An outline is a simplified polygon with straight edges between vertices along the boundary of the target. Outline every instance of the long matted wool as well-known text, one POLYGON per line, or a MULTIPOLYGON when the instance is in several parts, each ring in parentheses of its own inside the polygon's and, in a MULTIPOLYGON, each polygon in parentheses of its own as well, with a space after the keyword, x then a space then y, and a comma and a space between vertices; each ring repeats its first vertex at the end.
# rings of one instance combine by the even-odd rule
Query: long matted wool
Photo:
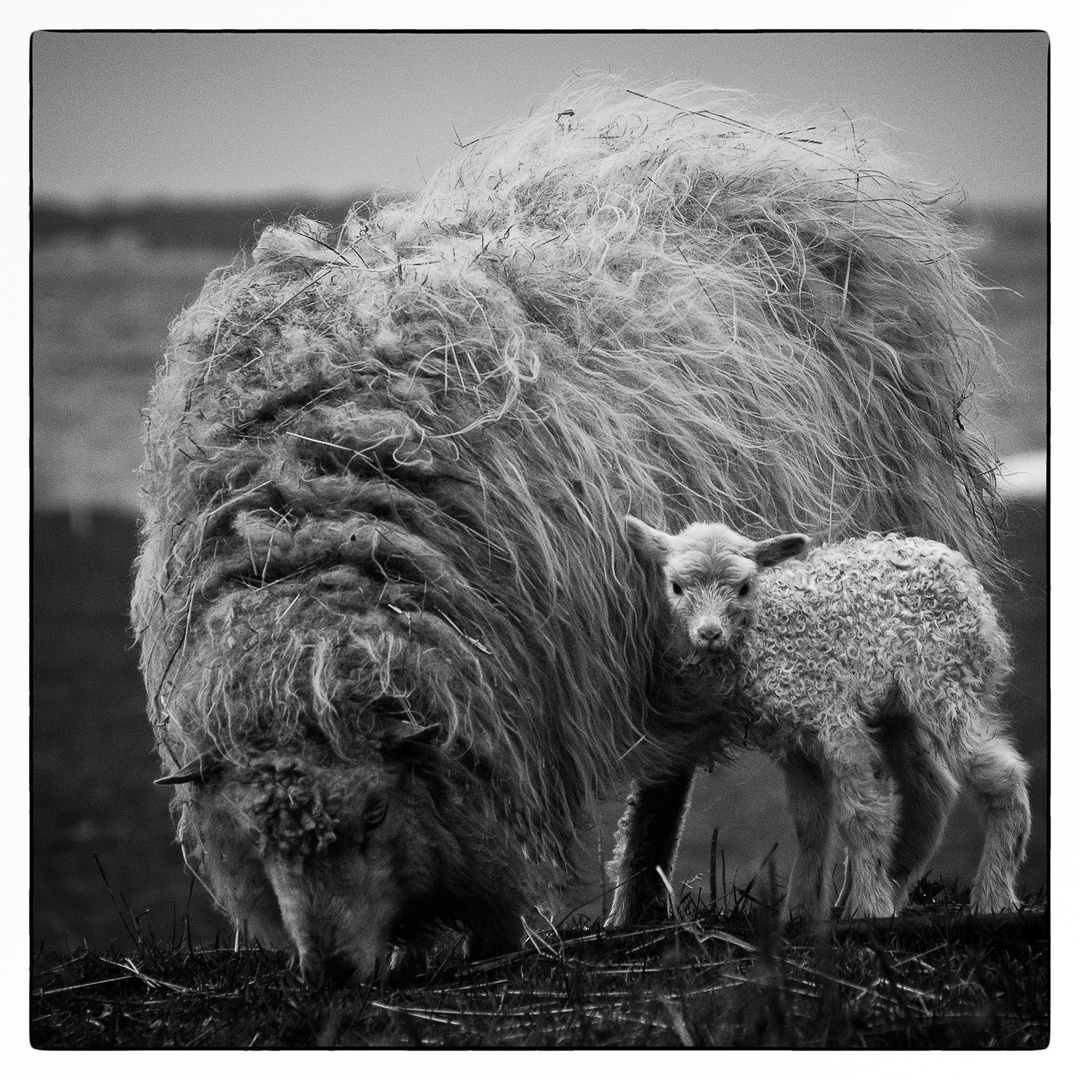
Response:
MULTIPOLYGON (((677 720, 651 702, 649 614, 629 598, 645 594, 621 524, 628 511, 671 530, 718 515, 749 535, 797 529, 827 540, 875 529, 930 536, 992 566, 992 462, 960 420, 970 365, 990 347, 976 316, 980 291, 937 192, 902 180, 843 122, 807 125, 730 118, 745 106, 713 91, 669 88, 646 97, 599 83, 567 90, 525 122, 465 145, 416 198, 330 229, 304 219, 265 231, 252 257, 216 274, 175 324, 149 407, 145 524, 133 606, 153 720, 166 769, 206 752, 239 763, 318 742, 340 761, 364 761, 409 720, 441 728, 436 748, 477 803, 545 867, 564 867, 591 797, 630 776, 686 764, 677 720)), ((198 831, 198 792, 184 786, 176 798, 190 830, 198 831)))

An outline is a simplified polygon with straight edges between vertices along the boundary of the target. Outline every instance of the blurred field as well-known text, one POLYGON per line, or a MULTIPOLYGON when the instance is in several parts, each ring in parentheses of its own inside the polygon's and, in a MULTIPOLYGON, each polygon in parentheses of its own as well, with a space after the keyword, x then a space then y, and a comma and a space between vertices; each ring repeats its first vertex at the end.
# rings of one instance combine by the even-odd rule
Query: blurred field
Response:
POLYGON ((144 247, 131 235, 96 244, 58 241, 37 249, 33 259, 34 509, 66 509, 80 513, 95 505, 136 512, 139 483, 134 473, 141 461, 141 410, 162 351, 169 323, 198 292, 209 269, 228 263, 235 251, 195 249, 164 250, 144 247))
MULTIPOLYGON (((90 242, 58 236, 37 246, 33 256, 34 506, 38 510, 63 509, 79 513, 92 506, 137 510, 138 483, 134 473, 141 461, 141 409, 158 363, 170 321, 197 295, 208 270, 231 262, 239 247, 164 248, 147 246, 133 233, 118 232, 111 238, 90 242)), ((1002 458, 1046 447, 1047 261, 1046 221, 1038 214, 1000 211, 978 215, 975 231, 985 239, 977 253, 977 263, 988 285, 988 323, 1000 340, 1001 369, 972 372, 976 395, 973 420, 1002 458)))
MULTIPOLYGON (((197 885, 193 892, 171 835, 166 793, 151 786, 157 770, 126 618, 133 556, 142 424, 139 416, 171 318, 196 295, 208 270, 231 260, 233 249, 149 248, 130 235, 94 242, 57 239, 36 246, 33 265, 34 372, 33 705, 33 946, 87 943, 99 946, 126 933, 95 859, 96 855, 121 906, 160 936, 169 937, 189 913, 193 940, 205 941, 224 928, 197 885)), ((1046 230, 1041 216, 999 213, 979 219, 985 240, 977 255, 981 270, 991 284, 992 327, 1002 340, 1003 372, 974 372, 983 396, 975 420, 1002 457, 1043 449, 1046 437, 1046 230)), ((1027 574, 1023 589, 1006 598, 1005 611, 1018 645, 1017 676, 1008 700, 1023 752, 1032 764, 1036 829, 1023 881, 1035 889, 1047 881, 1047 651, 1045 498, 1012 503, 1005 545, 1027 574)), ((711 829, 719 827, 727 887, 745 886, 775 843, 780 884, 791 860, 791 835, 776 772, 764 759, 749 756, 736 766, 701 778, 677 873, 707 886, 711 829)), ((970 807, 960 809, 934 872, 968 882, 977 861, 979 832, 970 807)), ((599 853, 574 902, 599 892, 599 853)), ((606 859, 617 805, 611 806, 600 829, 606 859)))

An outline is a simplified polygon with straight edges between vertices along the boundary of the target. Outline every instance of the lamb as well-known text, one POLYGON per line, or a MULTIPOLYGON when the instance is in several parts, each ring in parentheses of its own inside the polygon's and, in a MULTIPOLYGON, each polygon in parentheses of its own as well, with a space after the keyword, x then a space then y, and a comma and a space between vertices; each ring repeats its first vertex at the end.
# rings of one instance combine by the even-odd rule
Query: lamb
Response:
MULTIPOLYGON (((674 537, 628 516, 628 536, 637 555, 654 569, 653 585, 663 588, 672 619, 668 644, 678 679, 705 680, 728 724, 744 724, 747 742, 769 753, 782 769, 796 830, 797 850, 786 899, 786 915, 819 922, 827 912, 826 877, 835 827, 848 853, 847 878, 839 900, 842 916, 882 917, 898 913, 939 845, 962 780, 971 786, 987 823, 987 837, 970 897, 973 911, 1008 911, 1018 904, 1015 884, 1030 829, 1025 764, 1003 731, 997 703, 1009 668, 1009 646, 992 602, 973 567, 962 555, 934 541, 877 534, 820 547, 798 562, 810 539, 798 534, 755 543, 720 524, 695 523, 674 537)), ((612 873, 624 893, 638 867, 624 866, 627 851, 649 834, 660 854, 673 853, 682 807, 669 810, 668 823, 643 820, 649 810, 633 800, 623 820, 612 873)), ((634 900, 615 896, 614 923, 634 900)))

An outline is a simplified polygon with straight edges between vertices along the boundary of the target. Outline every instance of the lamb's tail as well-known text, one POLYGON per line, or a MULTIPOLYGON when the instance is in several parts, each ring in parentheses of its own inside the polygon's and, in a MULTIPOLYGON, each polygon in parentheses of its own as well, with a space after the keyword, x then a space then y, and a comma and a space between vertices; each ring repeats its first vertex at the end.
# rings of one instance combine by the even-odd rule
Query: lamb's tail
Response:
POLYGON ((1024 857, 1031 826, 1031 816, 1026 784, 1028 767, 1007 737, 991 729, 981 731, 973 736, 965 769, 967 779, 986 821, 986 839, 971 895, 971 910, 988 912, 1013 910, 1019 903, 1015 890, 1016 877, 1024 857))

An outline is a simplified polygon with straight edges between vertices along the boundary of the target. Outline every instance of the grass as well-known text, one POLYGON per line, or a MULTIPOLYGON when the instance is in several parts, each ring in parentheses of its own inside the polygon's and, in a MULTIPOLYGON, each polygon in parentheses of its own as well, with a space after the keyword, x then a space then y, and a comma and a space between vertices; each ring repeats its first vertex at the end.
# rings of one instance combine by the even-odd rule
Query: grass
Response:
POLYGON ((634 931, 610 932, 583 918, 531 932, 520 952, 478 963, 464 963, 453 934, 430 952, 426 971, 405 978, 329 992, 307 988, 281 955, 251 947, 195 947, 181 925, 165 945, 142 932, 137 919, 125 912, 130 947, 39 957, 31 991, 31 1040, 36 1048, 277 1048, 362 1047, 881 1048, 906 1049, 1043 1048, 1049 1044, 1049 938, 1047 906, 1032 898, 1013 916, 971 917, 939 884, 922 883, 922 906, 895 920, 836 923, 822 939, 783 935, 772 905, 755 905, 748 890, 730 894, 720 906, 684 890, 675 917, 634 931))

